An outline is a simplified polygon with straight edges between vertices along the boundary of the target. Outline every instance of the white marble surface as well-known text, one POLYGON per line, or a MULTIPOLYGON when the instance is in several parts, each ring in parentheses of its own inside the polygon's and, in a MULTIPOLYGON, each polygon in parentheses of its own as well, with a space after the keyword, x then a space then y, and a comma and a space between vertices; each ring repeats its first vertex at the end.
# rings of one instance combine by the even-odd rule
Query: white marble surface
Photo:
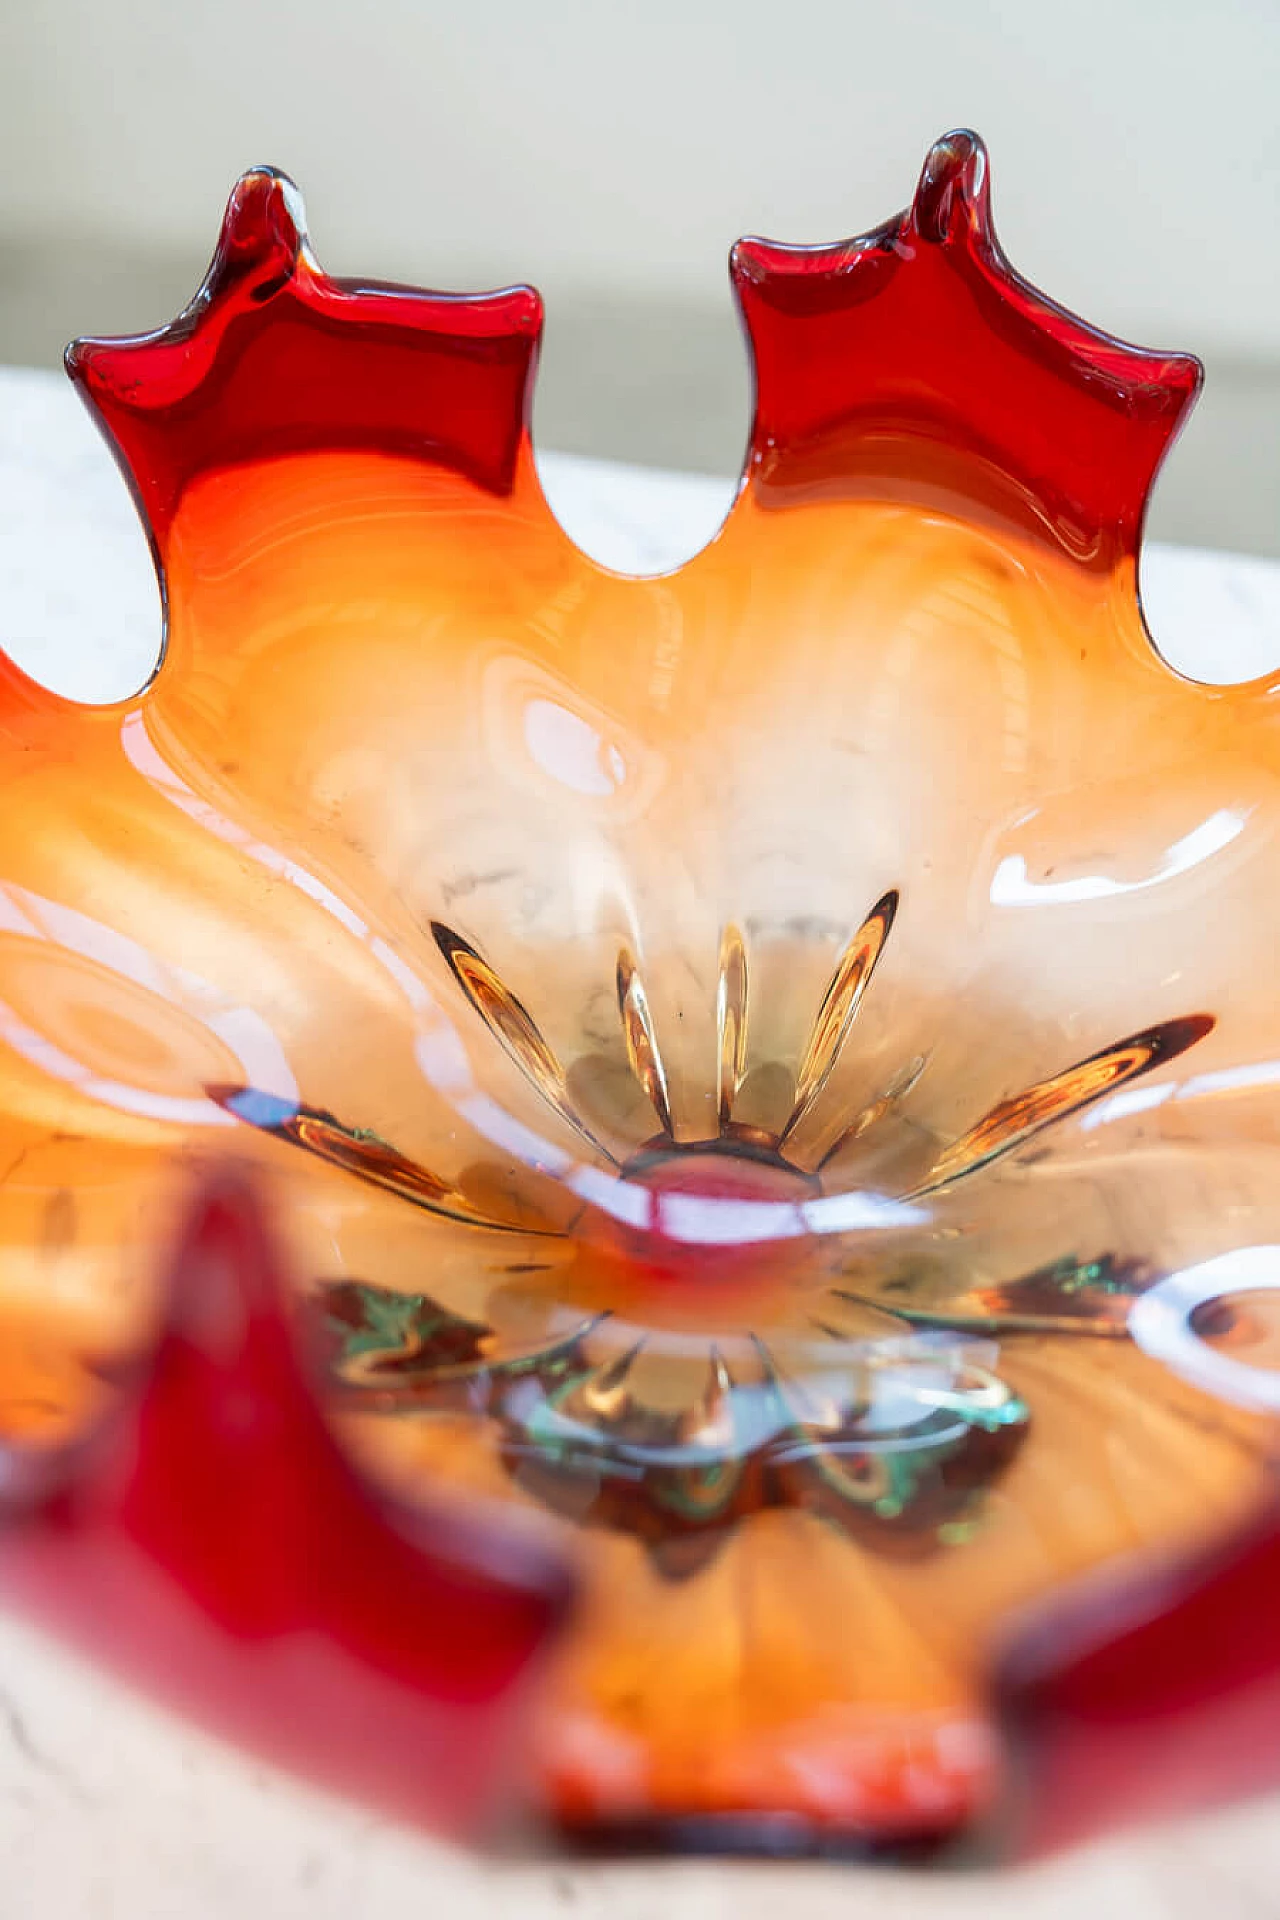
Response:
MULTIPOLYGON (((1116 1837, 1057 1861, 1005 1872, 919 1872, 834 1865, 665 1861, 479 1860, 310 1792, 160 1713, 19 1623, 0 1616, 0 1920, 152 1920, 257 1920, 376 1920, 413 1913, 558 1920, 768 1920, 784 1907, 792 1920, 1078 1920, 1082 1914, 1138 1920, 1280 1915, 1280 1796, 1164 1831, 1116 1837)), ((159 611, 147 551, 122 484, 69 389, 57 376, 0 370, 0 639, 28 671, 80 699, 120 697, 147 678, 159 643, 159 611)), ((1153 547, 1143 577, 1151 625, 1172 662, 1203 679, 1247 678, 1280 667, 1280 563, 1153 547)), ((675 564, 711 535, 728 501, 727 484, 548 455, 541 463, 550 500, 572 533, 597 557, 623 569, 654 571, 675 564)))

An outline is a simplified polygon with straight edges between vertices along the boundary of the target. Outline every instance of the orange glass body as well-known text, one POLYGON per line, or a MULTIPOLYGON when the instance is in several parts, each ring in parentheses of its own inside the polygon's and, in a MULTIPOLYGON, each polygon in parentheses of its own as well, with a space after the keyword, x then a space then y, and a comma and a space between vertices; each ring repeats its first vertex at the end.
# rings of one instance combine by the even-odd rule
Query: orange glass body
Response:
MULTIPOLYGON (((301 1634, 371 1686, 347 1783, 459 1819, 513 1745, 527 1786, 567 1827, 917 1840, 990 1814, 1009 1783, 996 1717, 1018 1734, 1036 1833, 1069 1832, 1126 1800, 1099 1751, 1150 1786, 1164 1692, 1144 1682, 1143 1607, 1159 1612, 1166 1668, 1197 1607, 1248 1607, 1231 1537, 1256 1556, 1279 1398, 1266 1367, 1280 1023, 1269 972, 1278 937, 1274 700, 1267 686, 1197 687, 1156 657, 1137 605, 1137 546, 1148 488, 1200 380, 1194 360, 1121 346, 1055 307, 1014 275, 993 237, 982 146, 962 133, 937 144, 906 214, 833 249, 740 242, 732 267, 755 366, 757 407, 740 492, 716 540, 670 576, 618 577, 575 548, 542 498, 527 429, 541 308, 527 288, 470 300, 327 279, 310 256, 294 189, 266 171, 239 183, 203 290, 173 326, 139 340, 78 342, 68 364, 118 454, 154 542, 168 616, 162 665, 134 700, 77 708, 1 663, 0 1126, 6 1433, 24 1491, 8 1554, 14 1585, 165 1685, 149 1591, 215 1634, 203 1709, 234 1697, 247 1639, 274 1652, 281 1751, 320 1750, 343 1697, 328 1656, 292 1667, 301 1634), (291 1284, 256 1285, 231 1344, 189 1330, 206 1237, 258 1278, 272 1262, 247 1203, 216 1189, 164 1315, 157 1280, 192 1183, 231 1166, 266 1196, 291 1284), (1129 1600, 1002 1652, 1011 1615, 1128 1556, 1129 1600), (559 1619, 571 1576, 580 1599, 518 1741, 505 1708, 559 1619), (256 1439, 220 1427, 207 1368, 256 1380, 256 1439), (74 1568, 77 1513, 93 1511, 100 1568, 127 1534, 139 1586, 74 1568), (1089 1703, 1089 1664, 1123 1615, 1130 1652, 1089 1703), (157 1374, 135 1404, 120 1389, 164 1321, 157 1374), (162 1458, 164 1497, 119 1496, 121 1447, 141 1487, 162 1458), (413 1761, 391 1736, 405 1699, 423 1713, 413 1761), (450 1741, 471 1742, 474 1775, 448 1792, 450 1741), (1144 1569, 1180 1569, 1154 1607, 1144 1569)), ((1272 1652, 1266 1633, 1230 1674, 1201 1651, 1180 1701, 1267 1719, 1272 1652)), ((1189 1745, 1167 1803, 1227 1778, 1189 1745)))

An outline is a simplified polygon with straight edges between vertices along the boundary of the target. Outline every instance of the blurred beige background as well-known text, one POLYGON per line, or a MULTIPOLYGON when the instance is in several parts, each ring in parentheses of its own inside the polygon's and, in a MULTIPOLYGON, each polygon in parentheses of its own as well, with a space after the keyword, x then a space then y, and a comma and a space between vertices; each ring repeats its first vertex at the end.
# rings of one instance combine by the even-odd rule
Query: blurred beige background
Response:
POLYGON ((71 333, 139 328, 169 318, 199 280, 230 182, 248 164, 266 160, 290 170, 307 195, 314 242, 329 270, 461 288, 532 278, 547 296, 550 316, 534 425, 540 445, 721 474, 727 494, 746 432, 747 374, 726 284, 725 249, 745 229, 789 240, 832 239, 873 225, 907 200, 928 141, 957 122, 977 126, 991 146, 998 227, 1022 271, 1095 322, 1147 344, 1194 348, 1209 364, 1208 392, 1160 486, 1151 528, 1161 538, 1280 553, 1280 2, 1266 0, 1071 0, 1071 4, 861 4, 859 0, 492 0, 470 7, 419 0, 224 0, 218 5, 166 0, 0 0, 0 360, 51 366, 71 333))

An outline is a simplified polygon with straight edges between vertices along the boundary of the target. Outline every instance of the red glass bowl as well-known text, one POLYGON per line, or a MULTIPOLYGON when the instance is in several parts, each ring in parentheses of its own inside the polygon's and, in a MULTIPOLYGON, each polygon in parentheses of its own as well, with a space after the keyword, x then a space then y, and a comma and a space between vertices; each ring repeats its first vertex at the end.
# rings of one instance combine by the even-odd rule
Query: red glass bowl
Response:
POLYGON ((715 541, 671 575, 617 576, 572 545, 542 498, 527 432, 541 306, 528 288, 468 299, 326 278, 310 255, 295 189, 267 170, 239 182, 206 283, 173 325, 134 340, 77 342, 67 364, 118 455, 153 542, 166 605, 165 656, 137 698, 96 709, 61 700, 1 662, 6 785, 0 840, 0 1425, 10 1521, 0 1571, 13 1597, 214 1725, 345 1787, 460 1830, 530 1796, 570 1832, 908 1844, 992 1820, 1031 1845, 1253 1783, 1271 1768, 1280 1666, 1270 1607, 1277 1194, 1273 688, 1195 686, 1155 656, 1139 611, 1135 567, 1146 495, 1201 377, 1194 359, 1124 347, 1050 304, 1011 270, 993 236, 982 145, 962 132, 935 145, 907 213, 834 248, 740 242, 731 261, 756 376, 755 416, 739 494, 715 541))

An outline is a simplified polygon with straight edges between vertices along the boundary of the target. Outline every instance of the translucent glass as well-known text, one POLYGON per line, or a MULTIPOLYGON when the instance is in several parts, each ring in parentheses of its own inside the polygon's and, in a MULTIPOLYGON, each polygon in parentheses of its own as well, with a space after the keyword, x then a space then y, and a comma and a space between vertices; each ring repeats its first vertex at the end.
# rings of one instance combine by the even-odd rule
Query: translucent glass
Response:
MULTIPOLYGON (((988 1808, 1000 1780, 987 1691, 994 1646, 1012 1612, 1123 1556, 1186 1551, 1245 1520, 1263 1496, 1280 1385, 1268 1369, 1280 1042, 1274 696, 1269 686, 1197 687, 1156 658, 1138 610, 1135 557, 1147 490, 1199 383, 1196 361, 1121 346, 1046 301, 1013 274, 993 237, 981 144, 961 133, 936 145, 905 215, 830 249, 740 242, 731 261, 758 384, 742 488, 716 540, 675 574, 635 580, 592 563, 561 532, 539 491, 526 426, 541 307, 527 288, 467 299, 327 279, 309 253, 294 188, 268 171, 240 181, 206 285, 171 327, 137 340, 78 342, 68 364, 116 449, 153 539, 168 609, 163 663, 137 699, 81 709, 1 665, 7 785, 0 835, 0 1119, 4 1433, 22 1458, 61 1458, 155 1324, 164 1254, 195 1177, 230 1162, 268 1198, 354 1483, 490 1515, 551 1542, 502 1574, 525 1599, 519 1666, 554 1620, 558 1552, 581 1592, 523 1746, 541 1802, 568 1827, 786 1821, 880 1840, 944 1831, 988 1808)), ((241 1499, 232 1482, 205 1490, 234 1560, 241 1499)))

